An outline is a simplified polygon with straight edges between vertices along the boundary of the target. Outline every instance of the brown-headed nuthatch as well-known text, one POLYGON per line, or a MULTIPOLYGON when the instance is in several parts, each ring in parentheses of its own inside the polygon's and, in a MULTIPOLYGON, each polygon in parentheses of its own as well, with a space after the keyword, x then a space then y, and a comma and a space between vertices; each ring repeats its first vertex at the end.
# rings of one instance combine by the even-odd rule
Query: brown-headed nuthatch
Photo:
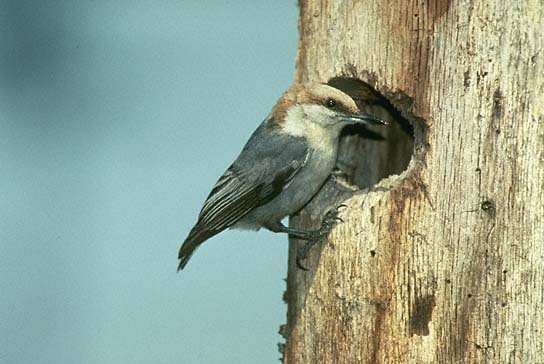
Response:
POLYGON ((385 125, 384 121, 361 112, 352 98, 341 91, 327 84, 294 84, 281 97, 269 115, 252 135, 238 157, 219 179, 204 203, 197 222, 180 248, 178 270, 183 269, 194 252, 204 241, 228 228, 252 229, 257 230, 263 227, 273 232, 286 233, 293 237, 308 241, 297 257, 297 265, 302 260, 313 243, 328 233, 336 214, 327 214, 320 229, 307 231, 287 227, 282 224, 282 219, 297 212, 305 206, 319 190, 332 172, 336 162, 340 133, 345 126, 354 124, 385 125))

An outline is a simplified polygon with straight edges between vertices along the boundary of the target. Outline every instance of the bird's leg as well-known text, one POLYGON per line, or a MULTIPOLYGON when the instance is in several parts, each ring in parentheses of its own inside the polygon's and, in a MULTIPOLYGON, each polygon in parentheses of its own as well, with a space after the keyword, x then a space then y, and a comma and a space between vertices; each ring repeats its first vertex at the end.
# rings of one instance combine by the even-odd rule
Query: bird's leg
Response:
POLYGON ((338 222, 344 222, 338 215, 339 209, 347 206, 342 204, 328 211, 323 218, 321 226, 318 230, 312 231, 316 236, 314 239, 310 239, 303 245, 298 248, 296 260, 297 267, 303 270, 309 270, 303 266, 301 261, 307 258, 307 256, 312 247, 319 242, 326 236, 328 235, 334 226, 338 222))
POLYGON ((265 227, 274 232, 285 233, 297 239, 306 240, 305 244, 299 247, 297 251, 296 264, 300 269, 307 270, 301 263, 307 256, 312 247, 319 242, 326 236, 327 236, 334 226, 337 221, 344 222, 338 215, 339 209, 342 207, 346 207, 346 205, 340 205, 325 214, 320 228, 316 230, 309 230, 307 231, 284 226, 280 221, 268 225, 265 227))
POLYGON ((278 221, 271 224, 264 226, 269 230, 278 233, 286 233, 290 236, 298 239, 305 240, 310 240, 315 238, 315 231, 307 231, 295 228, 287 227, 278 221))

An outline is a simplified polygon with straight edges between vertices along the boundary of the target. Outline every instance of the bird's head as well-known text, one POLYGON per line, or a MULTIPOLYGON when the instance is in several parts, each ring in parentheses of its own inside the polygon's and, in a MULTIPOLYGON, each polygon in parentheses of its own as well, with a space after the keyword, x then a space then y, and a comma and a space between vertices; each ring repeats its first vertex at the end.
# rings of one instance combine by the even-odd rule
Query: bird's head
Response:
POLYGON ((361 112, 354 101, 350 96, 336 88, 324 84, 310 83, 305 84, 295 84, 281 97, 274 110, 275 118, 283 124, 285 129, 292 134, 297 135, 303 135, 308 128, 316 128, 327 130, 333 134, 338 135, 345 126, 356 124, 369 125, 388 125, 385 121, 371 115, 361 112))

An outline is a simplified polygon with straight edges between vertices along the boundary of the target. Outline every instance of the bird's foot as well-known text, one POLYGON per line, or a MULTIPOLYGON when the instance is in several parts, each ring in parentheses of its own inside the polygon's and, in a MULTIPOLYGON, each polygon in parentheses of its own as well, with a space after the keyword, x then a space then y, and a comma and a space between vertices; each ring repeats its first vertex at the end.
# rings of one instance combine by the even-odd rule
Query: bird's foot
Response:
POLYGON ((322 241, 330 232, 337 222, 344 222, 338 215, 341 208, 347 207, 346 205, 342 204, 332 209, 326 213, 322 221, 321 227, 317 230, 311 232, 311 237, 306 241, 304 245, 300 246, 297 251, 296 262, 298 268, 307 271, 308 269, 302 265, 302 260, 306 259, 309 252, 313 246, 322 241))

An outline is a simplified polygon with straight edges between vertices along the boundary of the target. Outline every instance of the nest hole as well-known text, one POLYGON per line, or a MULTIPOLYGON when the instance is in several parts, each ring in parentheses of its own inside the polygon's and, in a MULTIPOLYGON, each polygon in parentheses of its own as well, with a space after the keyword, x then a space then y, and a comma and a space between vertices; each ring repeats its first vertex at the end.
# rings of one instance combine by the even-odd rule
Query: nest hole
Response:
POLYGON ((348 127, 342 132, 336 174, 341 176, 348 183, 359 189, 369 188, 375 185, 381 180, 392 175, 399 175, 407 169, 414 153, 415 135, 414 124, 404 116, 400 110, 395 107, 391 101, 367 83, 355 78, 341 77, 335 77, 328 82, 328 84, 350 95, 356 102, 360 110, 381 118, 389 122, 389 127, 368 128, 360 126, 348 127))

